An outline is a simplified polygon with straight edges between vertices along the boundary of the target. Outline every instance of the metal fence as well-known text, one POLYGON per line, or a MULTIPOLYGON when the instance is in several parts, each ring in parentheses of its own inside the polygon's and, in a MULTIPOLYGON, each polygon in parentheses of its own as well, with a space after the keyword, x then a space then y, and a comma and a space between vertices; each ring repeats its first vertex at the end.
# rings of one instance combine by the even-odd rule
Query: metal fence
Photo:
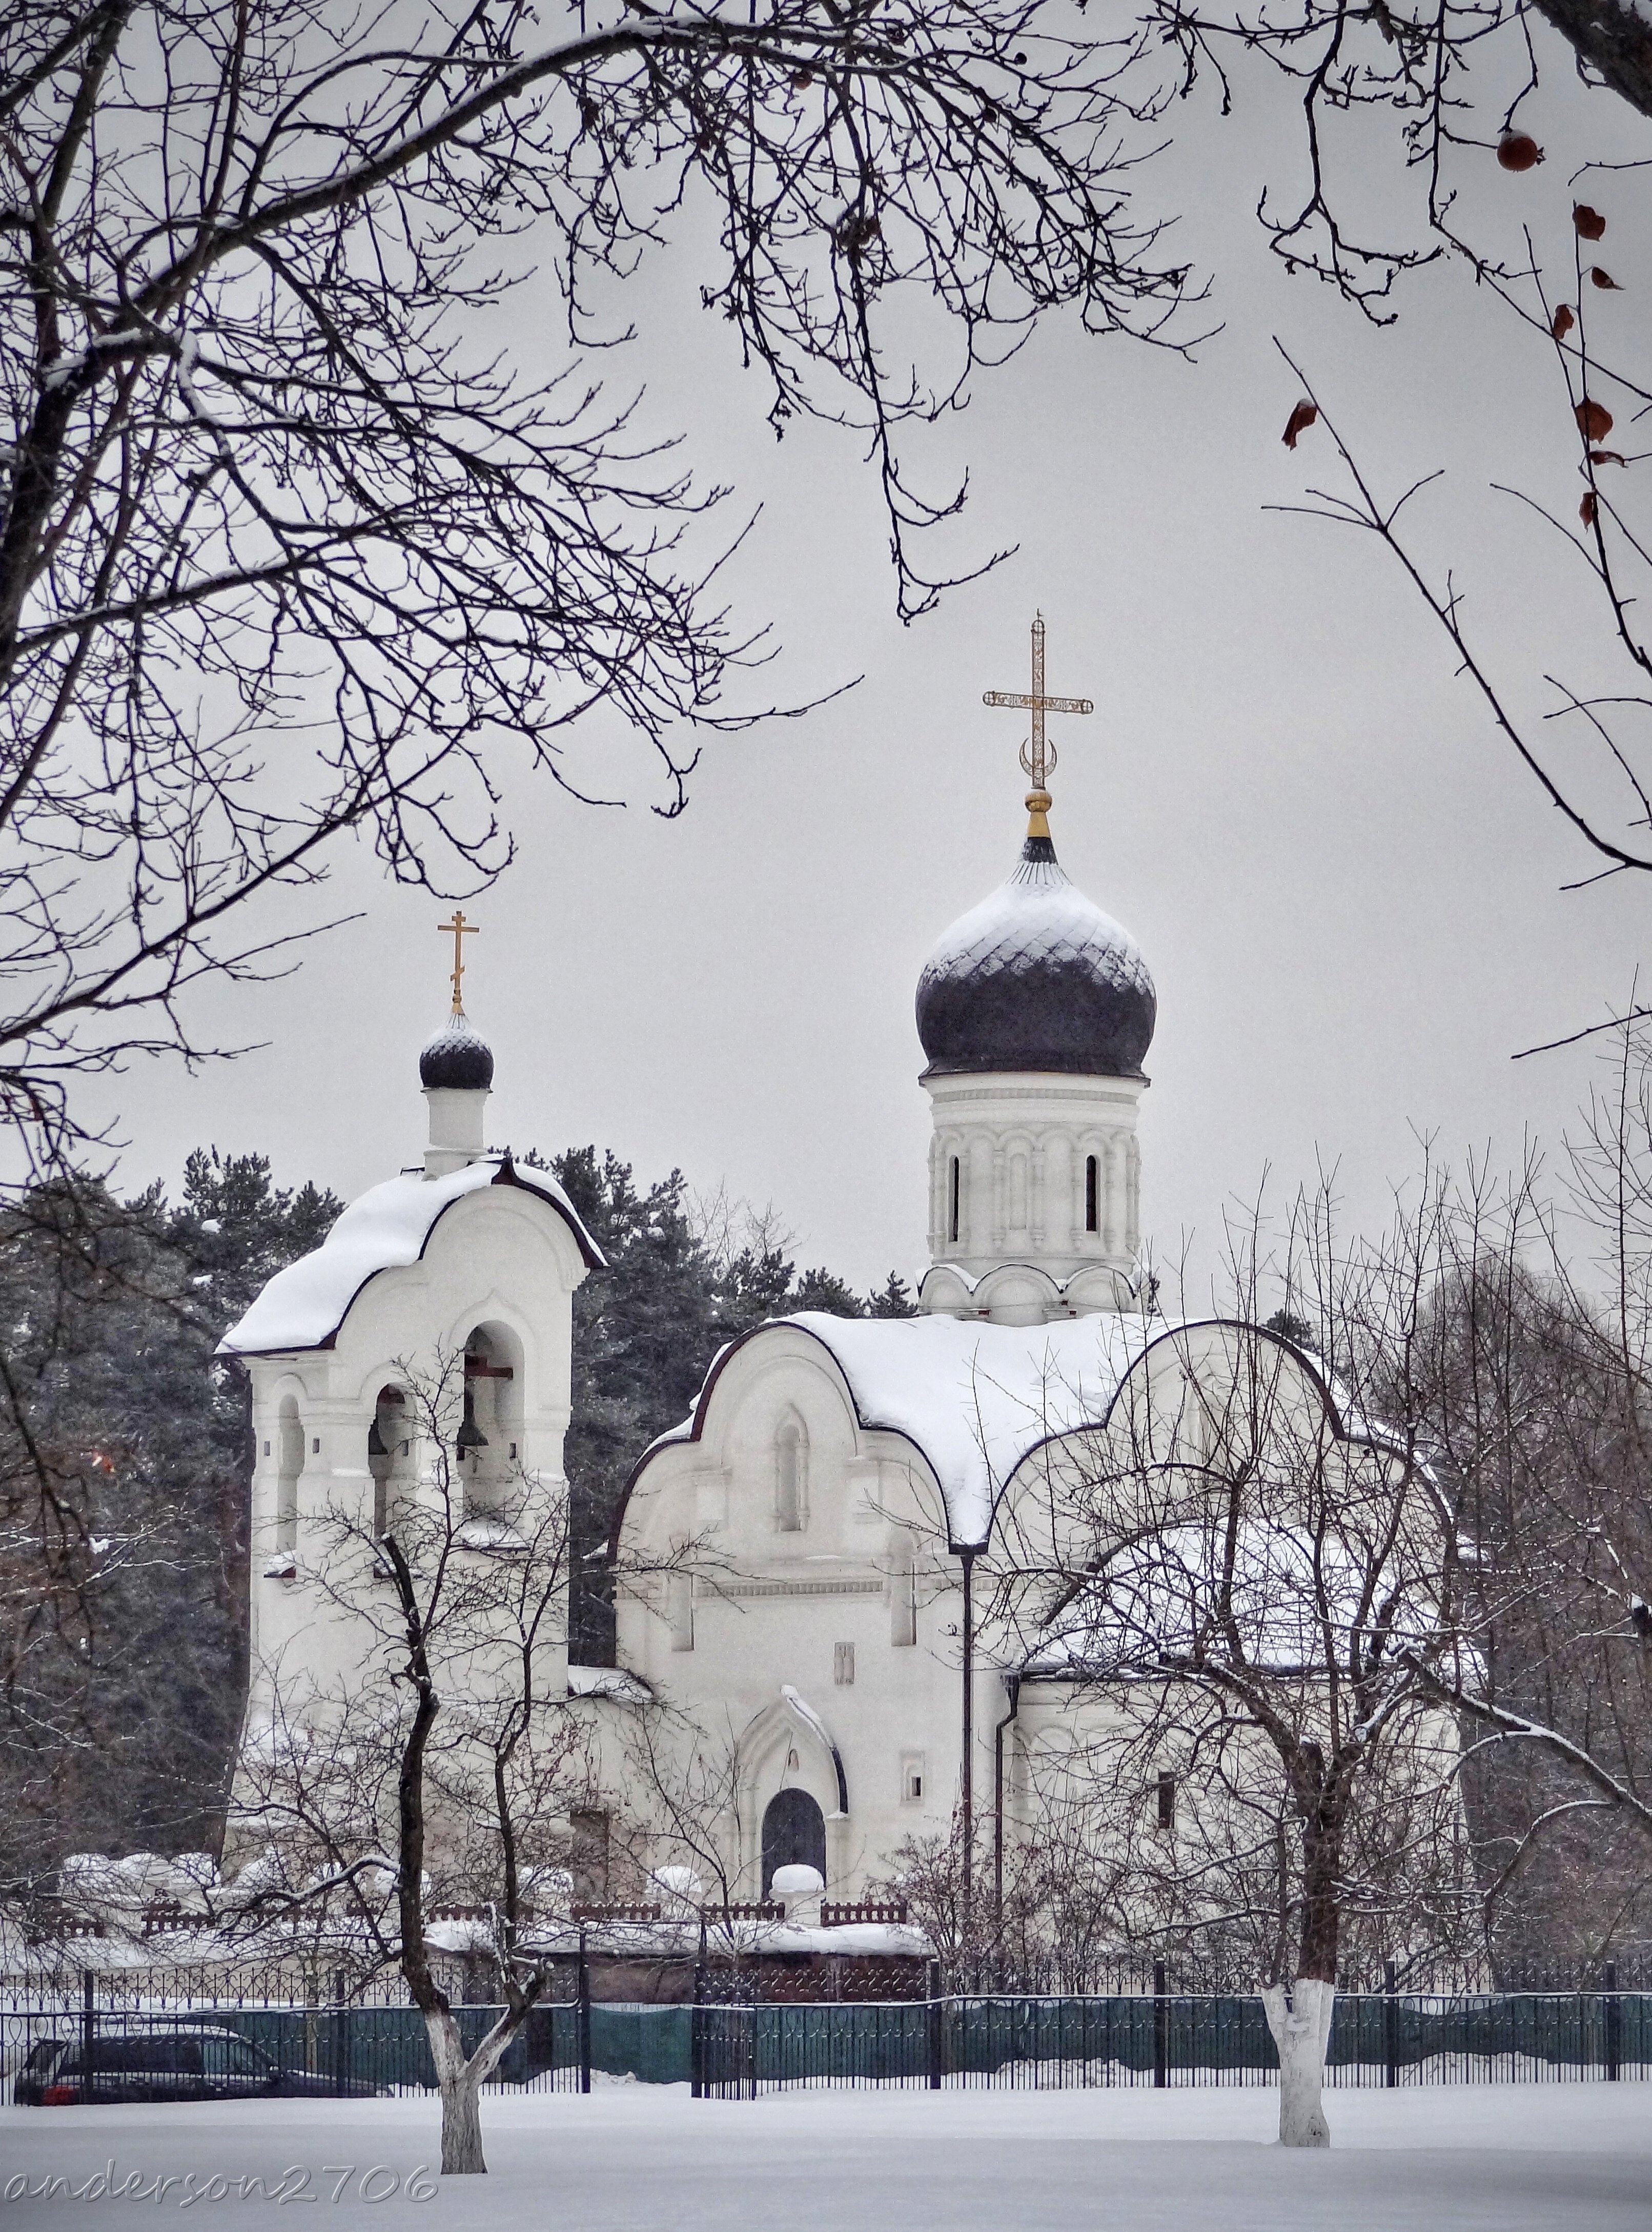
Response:
MULTIPOLYGON (((413 2007, 219 2005, 192 2008, 101 2005, 73 2009, 14 2005, 0 2008, 0 2064, 6 2101, 17 2099, 19 2081, 62 2063, 75 2090, 84 2073, 92 2073, 91 2094, 125 2098, 139 2073, 167 2073, 143 2079, 159 2098, 211 2096, 205 2077, 192 2084, 188 2073, 213 2066, 238 2071, 227 2089, 243 2099, 260 2092, 356 2095, 416 2092, 433 2088, 437 2080, 423 2016, 413 2007), (246 2041, 256 2058, 225 2056, 226 2041, 246 2041)), ((575 2003, 537 2007, 488 2081, 497 2088, 542 2090, 589 2089, 586 2010, 575 2003)), ((500 2011, 482 2006, 455 2009, 467 2052, 478 2043, 500 2011)))
MULTIPOLYGON (((693 2086, 705 2097, 745 2098, 784 2086, 1010 2087, 1267 2086, 1278 2082, 1278 2057, 1259 1998, 1161 1995, 1101 1997, 955 1996, 907 2004, 698 2007, 694 2011, 693 2086)), ((1327 2057, 1327 2081, 1333 2086, 1644 2080, 1652 2076, 1652 1994, 1481 1995, 1348 1995, 1337 1999, 1327 2057)))
MULTIPOLYGON (((690 2086, 698 2097, 738 2099, 786 2086, 1075 2088, 1104 2086, 1261 2086, 1277 2082, 1277 2056, 1259 1998, 1158 1993, 1074 1997, 963 1994, 901 2002, 616 2005, 580 1999, 537 2006, 489 2081, 498 2091, 589 2091, 595 2075, 690 2086)), ((236 2098, 268 2089, 349 2095, 429 2092, 437 2082, 422 2015, 408 2004, 299 2004, 207 1996, 162 2004, 90 1981, 81 1995, 0 1995, 0 2095, 10 2103, 61 2047, 63 2067, 94 2072, 228 2066, 227 2040, 247 2041, 261 2071, 283 2073, 282 2086, 242 2082, 236 2098)), ((1652 2077, 1652 1993, 1568 1993, 1485 1995, 1349 1994, 1338 1997, 1327 2056, 1332 2086, 1643 2080, 1652 2077)), ((498 2008, 465 2005, 455 2009, 468 2051, 498 2018, 498 2008)), ((184 2082, 156 2097, 198 2097, 184 2082)))

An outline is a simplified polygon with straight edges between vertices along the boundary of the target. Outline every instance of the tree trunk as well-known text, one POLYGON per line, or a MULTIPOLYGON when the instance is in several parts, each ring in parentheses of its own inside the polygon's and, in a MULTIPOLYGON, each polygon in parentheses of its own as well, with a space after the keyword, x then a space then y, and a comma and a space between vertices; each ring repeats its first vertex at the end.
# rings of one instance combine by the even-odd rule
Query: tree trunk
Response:
POLYGON ((458 2023, 450 2011, 426 2011, 426 2020, 439 2082, 442 2108, 441 2173, 445 2176, 486 2174, 479 2116, 479 2088, 487 2067, 479 2055, 467 2061, 461 2045, 458 2023))
POLYGON ((1278 2054, 1280 2071, 1279 2144, 1291 2147, 1328 2147, 1330 2141, 1323 2106, 1324 2069, 1335 2000, 1335 1983, 1319 1978, 1298 1978, 1290 1988, 1280 1983, 1263 1989, 1262 1999, 1278 2054))
POLYGON ((479 2079, 474 2072, 462 2072, 453 2080, 442 2085, 441 2171, 443 2175, 486 2174, 479 2116, 479 2079))

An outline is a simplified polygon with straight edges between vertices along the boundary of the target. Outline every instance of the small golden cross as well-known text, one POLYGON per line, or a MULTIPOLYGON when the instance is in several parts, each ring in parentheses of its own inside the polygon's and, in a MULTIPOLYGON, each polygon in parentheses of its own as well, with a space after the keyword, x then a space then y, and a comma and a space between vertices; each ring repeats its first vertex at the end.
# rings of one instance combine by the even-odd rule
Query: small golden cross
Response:
POLYGON ((441 933, 452 935, 454 942, 454 965, 452 976, 452 1011, 456 1014, 462 1012, 462 979, 465 966, 462 956, 462 940, 465 935, 479 934, 479 926, 467 922, 461 910, 456 907, 453 920, 438 926, 441 933))
POLYGON ((1047 774, 1057 764, 1055 749, 1046 742, 1044 717, 1049 711, 1085 715, 1094 710, 1092 700, 1045 695, 1045 628, 1041 613, 1035 617, 1031 630, 1031 691, 1028 693, 985 692, 983 701, 986 705, 1030 709, 1033 717, 1031 740, 1021 748, 1021 763, 1037 793, 1045 792, 1047 774))

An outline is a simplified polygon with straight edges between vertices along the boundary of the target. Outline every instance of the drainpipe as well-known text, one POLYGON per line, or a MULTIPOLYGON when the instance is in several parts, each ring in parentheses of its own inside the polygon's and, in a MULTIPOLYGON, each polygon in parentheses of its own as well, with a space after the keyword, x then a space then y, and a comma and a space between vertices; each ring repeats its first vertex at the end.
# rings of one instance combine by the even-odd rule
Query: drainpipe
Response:
POLYGON ((962 1749, 961 1807, 964 1836, 961 1896, 963 1933, 966 1943, 969 1938, 972 1902, 973 1843, 973 1757, 974 1732, 973 1669, 974 1645, 972 1580, 975 1549, 967 1547, 960 1551, 963 1597, 962 1632, 962 1749))
POLYGON ((994 1914, 996 1932, 1001 1937, 1003 1917, 1004 1816, 1004 1753, 1005 1729, 1018 1717, 1021 1677, 1018 1672, 1004 1676, 1009 1709, 995 1726, 994 1801, 994 1914))

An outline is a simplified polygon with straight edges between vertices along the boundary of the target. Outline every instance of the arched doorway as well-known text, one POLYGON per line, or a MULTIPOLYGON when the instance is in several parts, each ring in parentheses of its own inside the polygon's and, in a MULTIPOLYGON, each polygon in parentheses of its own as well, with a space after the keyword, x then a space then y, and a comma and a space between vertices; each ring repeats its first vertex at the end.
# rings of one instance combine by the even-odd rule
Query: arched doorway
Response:
POLYGON ((790 1865, 805 1865, 816 1868, 824 1879, 826 1872, 826 1843, 824 1818, 819 1804, 804 1790, 790 1787, 777 1793, 766 1807, 762 1821, 762 1896, 768 1898, 776 1869, 790 1865))

